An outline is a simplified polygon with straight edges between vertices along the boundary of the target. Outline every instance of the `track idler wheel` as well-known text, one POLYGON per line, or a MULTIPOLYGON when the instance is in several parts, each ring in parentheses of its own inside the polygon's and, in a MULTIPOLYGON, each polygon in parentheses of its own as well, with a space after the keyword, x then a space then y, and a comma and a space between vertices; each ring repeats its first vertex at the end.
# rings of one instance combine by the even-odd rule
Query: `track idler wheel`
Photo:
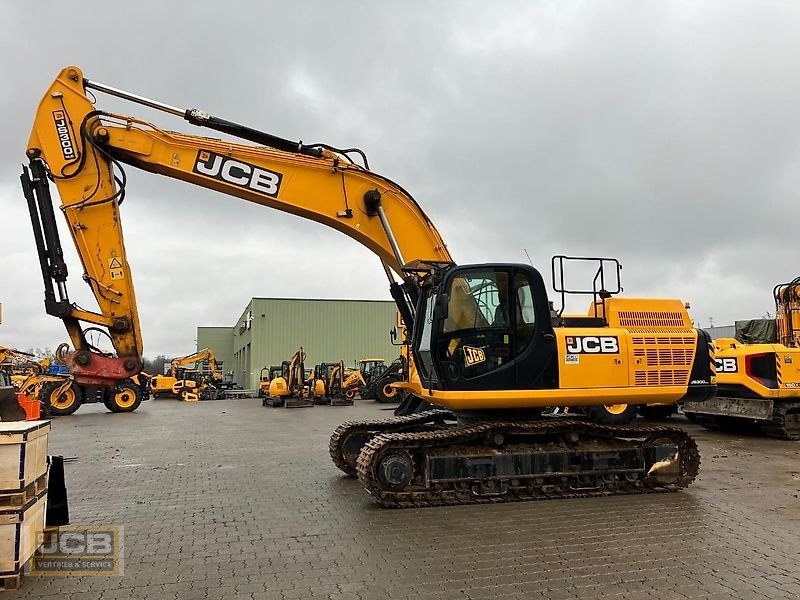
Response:
POLYGON ((403 490, 412 482, 414 474, 413 462, 410 456, 405 452, 390 452, 379 460, 376 469, 376 474, 379 480, 390 489, 397 490, 403 490))

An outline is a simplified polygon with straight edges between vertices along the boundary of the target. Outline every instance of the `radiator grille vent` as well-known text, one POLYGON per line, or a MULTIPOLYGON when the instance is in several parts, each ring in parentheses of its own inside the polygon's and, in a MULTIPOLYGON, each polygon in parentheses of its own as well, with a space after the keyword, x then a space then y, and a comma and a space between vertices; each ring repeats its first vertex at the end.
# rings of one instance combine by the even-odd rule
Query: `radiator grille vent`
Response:
POLYGON ((685 327, 684 316, 683 312, 673 311, 620 311, 618 314, 619 322, 621 327, 685 327))
MULTIPOLYGON (((628 331, 633 335, 655 334, 664 335, 666 332, 662 329, 638 327, 627 327, 628 331)), ((696 334, 696 330, 692 329, 682 328, 680 329, 672 329, 667 333, 672 336, 680 335, 681 336, 690 336, 693 340, 696 334)))
POLYGON ((695 341, 694 337, 660 336, 634 336, 631 339, 633 346, 643 345, 648 346, 669 346, 682 345, 694 347, 695 341))
POLYGON ((689 348, 682 349, 668 348, 634 348, 634 357, 646 357, 646 366, 691 366, 693 358, 693 350, 689 348))
POLYGON ((688 385, 690 370, 694 359, 696 340, 692 331, 692 335, 636 335, 631 337, 631 346, 636 364, 642 368, 634 371, 634 385, 639 386, 683 386, 688 385))
POLYGON ((683 386, 688 384, 689 370, 636 370, 634 377, 636 386, 673 386, 678 385, 683 386))

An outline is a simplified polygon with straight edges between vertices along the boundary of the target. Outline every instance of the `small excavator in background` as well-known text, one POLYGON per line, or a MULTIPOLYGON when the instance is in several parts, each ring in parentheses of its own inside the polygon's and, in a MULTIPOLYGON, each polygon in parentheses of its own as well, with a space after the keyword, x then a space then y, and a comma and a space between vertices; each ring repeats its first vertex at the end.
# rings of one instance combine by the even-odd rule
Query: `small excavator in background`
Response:
MULTIPOLYGON (((390 293, 409 330, 409 367, 396 386, 407 394, 406 411, 424 404, 435 407, 395 418, 345 423, 334 431, 329 444, 331 459, 345 473, 355 477, 380 506, 404 508, 665 492, 687 488, 698 474, 700 459, 695 440, 678 426, 602 425, 583 420, 540 417, 546 407, 705 401, 715 394, 713 350, 707 333, 694 327, 683 302, 675 298, 655 299, 620 297, 606 284, 602 267, 589 289, 587 313, 552 323, 544 277, 533 265, 506 263, 456 264, 437 228, 407 190, 371 169, 363 150, 289 140, 194 109, 182 109, 85 78, 79 67, 68 66, 49 84, 36 111, 21 180, 31 219, 45 290, 45 311, 62 320, 76 349, 64 358, 75 381, 112 387, 142 370, 142 338, 132 276, 125 247, 120 209, 127 185, 123 164, 160 174, 318 222, 340 231, 373 252, 387 277, 390 293), (95 92, 105 93, 182 118, 193 124, 245 140, 250 144, 168 131, 141 119, 97 109, 95 92), (87 312, 71 302, 49 181, 59 190, 60 207, 99 309, 87 312), (87 325, 104 328, 113 343, 115 355, 102 354, 86 340, 87 325)), ((303 350, 286 367, 288 394, 303 394, 303 350)), ((553 276, 555 292, 571 293, 564 287, 553 276)))
POLYGON ((344 361, 332 362, 321 363, 315 366, 312 375, 313 383, 311 388, 314 400, 316 404, 320 404, 334 406, 349 406, 354 404, 353 398, 348 398, 343 384, 345 370, 344 361))
POLYGON ((188 355, 172 359, 168 374, 153 376, 150 383, 151 392, 154 397, 164 396, 177 397, 184 401, 213 400, 219 398, 223 376, 213 352, 209 347, 188 355), (186 366, 198 364, 205 360, 209 363, 210 380, 198 369, 186 366))
POLYGON ((306 355, 304 350, 301 346, 290 360, 282 362, 280 374, 270 380, 268 395, 262 401, 262 406, 294 408, 314 407, 314 401, 310 398, 311 394, 306 383, 305 363, 306 355))
POLYGON ((691 420, 710 430, 759 431, 766 436, 800 441, 800 276, 788 282, 776 285, 772 290, 776 309, 776 318, 736 322, 736 337, 715 339, 715 355, 718 391, 716 397, 706 402, 683 402, 683 413, 691 420))

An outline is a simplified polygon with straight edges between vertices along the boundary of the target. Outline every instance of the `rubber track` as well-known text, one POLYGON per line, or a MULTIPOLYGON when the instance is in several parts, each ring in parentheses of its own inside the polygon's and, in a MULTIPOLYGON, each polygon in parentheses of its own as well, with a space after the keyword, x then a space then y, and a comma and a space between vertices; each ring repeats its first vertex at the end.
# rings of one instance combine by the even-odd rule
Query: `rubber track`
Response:
POLYGON ((761 430, 766 436, 770 437, 793 440, 800 440, 800 429, 796 428, 788 431, 785 420, 787 414, 800 411, 800 403, 783 403, 775 402, 772 419, 771 422, 765 422, 760 425, 761 430))
POLYGON ((349 476, 353 477, 357 476, 356 466, 347 462, 342 451, 342 445, 350 435, 360 430, 366 433, 372 432, 376 435, 404 429, 405 427, 423 425, 433 421, 452 416, 451 412, 444 410, 430 410, 402 417, 396 417, 380 420, 366 420, 345 422, 338 427, 331 436, 329 443, 329 453, 332 460, 337 467, 349 476))
POLYGON ((357 462, 357 474, 362 485, 382 506, 392 508, 414 508, 472 504, 636 494, 677 491, 690 485, 699 471, 700 457, 695 441, 681 428, 663 426, 601 425, 583 421, 560 419, 542 421, 524 422, 485 422, 470 426, 438 431, 409 433, 383 433, 371 439, 360 452, 357 462), (675 482, 668 484, 638 480, 633 482, 615 481, 612 489, 584 490, 565 489, 545 483, 538 486, 529 484, 509 488, 505 494, 494 496, 475 496, 470 489, 443 486, 409 491, 393 491, 384 488, 374 475, 373 463, 388 449, 430 447, 465 444, 485 438, 498 430, 507 433, 546 434, 575 432, 611 438, 641 438, 668 437, 678 446, 682 476, 675 482))

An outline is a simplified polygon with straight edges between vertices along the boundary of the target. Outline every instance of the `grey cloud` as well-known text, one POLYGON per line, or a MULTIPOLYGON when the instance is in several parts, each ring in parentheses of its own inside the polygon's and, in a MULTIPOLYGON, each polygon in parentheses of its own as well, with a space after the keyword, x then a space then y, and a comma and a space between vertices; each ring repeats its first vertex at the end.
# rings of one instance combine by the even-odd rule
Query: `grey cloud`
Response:
MULTIPOLYGON (((678 296, 691 301, 700 324, 757 316, 771 309, 771 286, 796 274, 798 254, 792 240, 798 217, 800 105, 796 102, 800 7, 790 3, 724 2, 611 2, 403 3, 402 10, 378 3, 231 3, 224 13, 209 3, 173 4, 153 1, 121 5, 86 1, 80 10, 62 3, 41 3, 34 14, 22 3, 7 3, 0 21, 0 46, 7 83, 0 91, 3 121, 0 149, 0 234, 7 258, 1 297, 6 309, 1 339, 23 346, 54 345, 64 338, 60 323, 44 315, 33 245, 16 180, 36 103, 53 76, 69 61, 81 65, 89 77, 179 106, 192 106, 290 138, 364 147, 374 168, 410 190, 437 224, 457 261, 526 260, 524 247, 546 275, 551 253, 618 255, 624 265, 623 282, 629 294, 678 296), (58 32, 73 31, 66 48, 58 32)), ((230 324, 250 296, 388 297, 376 259, 341 235, 302 220, 128 168, 129 192, 123 211, 148 354, 186 352, 197 324, 230 324), (318 267, 329 256, 347 266, 340 271, 318 267)), ((99 95, 101 106, 153 120, 163 127, 204 134, 182 121, 99 95)), ((73 265, 72 295, 89 306, 92 302, 73 265)))

